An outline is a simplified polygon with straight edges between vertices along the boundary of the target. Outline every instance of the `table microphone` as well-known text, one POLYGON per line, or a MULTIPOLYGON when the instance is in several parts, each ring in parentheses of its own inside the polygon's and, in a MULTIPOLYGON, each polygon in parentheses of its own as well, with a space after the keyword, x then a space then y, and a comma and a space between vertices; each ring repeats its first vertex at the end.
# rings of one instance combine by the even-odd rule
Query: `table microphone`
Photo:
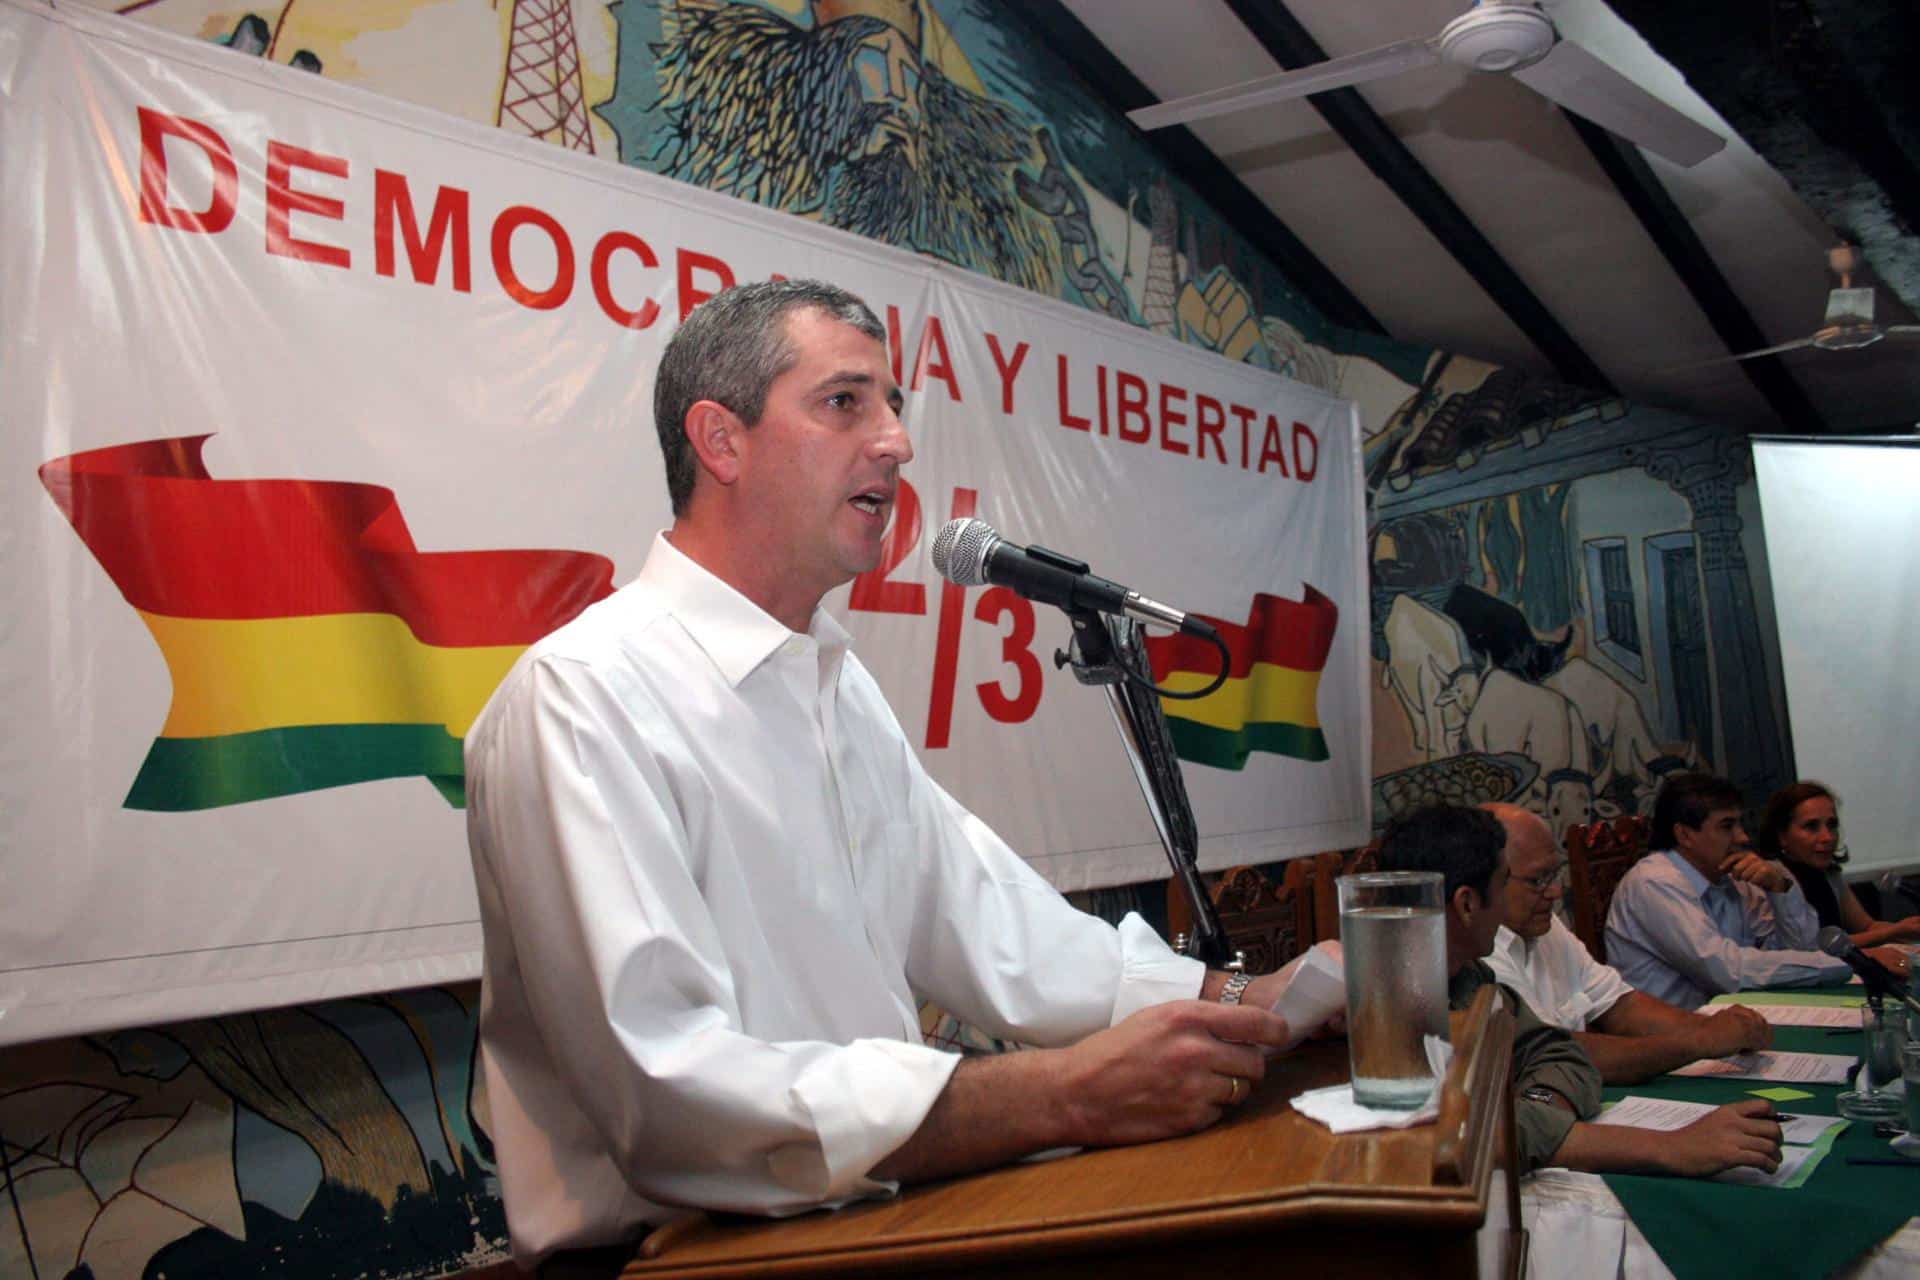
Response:
POLYGON ((991 583, 1009 588, 1024 598, 1068 610, 1088 609, 1170 627, 1201 638, 1217 639, 1217 630, 1205 619, 1173 608, 1091 573, 1087 564, 1037 546, 1023 548, 1004 540, 990 524, 972 517, 951 519, 936 535, 931 558, 939 574, 962 587, 991 583))
POLYGON ((1882 996, 1890 996, 1901 1001, 1913 1012, 1920 1013, 1920 1003, 1907 993, 1905 983, 1894 973, 1858 947, 1840 926, 1826 926, 1818 934, 1818 945, 1822 951, 1842 960, 1858 973, 1871 993, 1882 996))

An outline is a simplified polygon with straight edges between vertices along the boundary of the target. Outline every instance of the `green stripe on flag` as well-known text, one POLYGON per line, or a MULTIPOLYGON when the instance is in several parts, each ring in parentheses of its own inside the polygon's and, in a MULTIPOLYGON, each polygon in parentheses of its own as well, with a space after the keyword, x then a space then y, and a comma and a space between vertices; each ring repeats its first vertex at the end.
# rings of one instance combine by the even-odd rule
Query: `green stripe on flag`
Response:
POLYGON ((462 803, 463 743, 438 724, 352 724, 290 727, 203 738, 156 738, 124 804, 127 808, 157 811, 191 811, 394 777, 424 776, 432 780, 451 805, 462 803))
POLYGON ((1311 762, 1326 761, 1330 754, 1322 730, 1287 723, 1273 722, 1251 723, 1238 730, 1224 730, 1169 714, 1168 723, 1177 756, 1184 760, 1230 770, 1241 770, 1252 751, 1263 751, 1311 762))

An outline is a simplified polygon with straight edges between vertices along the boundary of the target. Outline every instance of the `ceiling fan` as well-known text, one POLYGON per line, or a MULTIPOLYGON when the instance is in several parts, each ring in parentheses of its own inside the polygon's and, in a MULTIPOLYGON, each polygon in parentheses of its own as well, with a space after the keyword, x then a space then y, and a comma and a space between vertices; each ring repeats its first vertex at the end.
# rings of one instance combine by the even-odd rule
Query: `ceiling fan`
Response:
POLYGON ((1859 249, 1852 244, 1843 243, 1827 251, 1827 264, 1840 283, 1829 292, 1823 327, 1809 335, 1769 347, 1715 359, 1665 367, 1659 373, 1743 361, 1809 347, 1830 351, 1853 350, 1870 346, 1890 336, 1920 336, 1920 324, 1875 324, 1875 291, 1871 286, 1853 287, 1851 279, 1862 263, 1859 249))
POLYGON ((1720 151, 1726 141, 1640 88, 1583 47, 1561 37, 1539 5, 1528 0, 1484 0, 1430 38, 1408 40, 1132 111, 1127 116, 1139 129, 1152 130, 1387 77, 1442 61, 1470 70, 1507 73, 1564 108, 1686 168, 1720 151))

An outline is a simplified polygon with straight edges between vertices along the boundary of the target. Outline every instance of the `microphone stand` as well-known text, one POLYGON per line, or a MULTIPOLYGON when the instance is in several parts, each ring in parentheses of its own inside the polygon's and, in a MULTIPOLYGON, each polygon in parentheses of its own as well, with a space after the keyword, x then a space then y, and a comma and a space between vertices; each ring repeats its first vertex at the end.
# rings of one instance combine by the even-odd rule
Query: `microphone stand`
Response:
POLYGON ((1153 676, 1137 622, 1129 618, 1111 617, 1086 609, 1067 609, 1075 633, 1068 650, 1055 652, 1056 667, 1070 665, 1081 684, 1104 686, 1130 764, 1176 878, 1190 903, 1194 925, 1187 951, 1213 968, 1238 969, 1245 963, 1230 947, 1217 913, 1197 870, 1197 831, 1165 714, 1157 695, 1151 691, 1153 676), (1140 678, 1139 683, 1126 677, 1127 671, 1140 678))

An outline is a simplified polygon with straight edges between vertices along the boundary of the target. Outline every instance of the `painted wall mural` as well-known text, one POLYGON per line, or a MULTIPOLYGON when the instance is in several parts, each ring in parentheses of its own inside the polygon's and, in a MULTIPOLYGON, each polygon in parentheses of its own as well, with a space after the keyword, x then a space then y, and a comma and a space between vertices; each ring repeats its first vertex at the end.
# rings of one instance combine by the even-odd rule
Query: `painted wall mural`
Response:
POLYGON ((27 1277, 435 1275, 503 1258, 506 1232, 486 1132, 485 1101, 475 1056, 477 985, 469 984, 125 1031, 9 1049, 0 1070, 0 1145, 5 1212, 0 1212, 0 1275, 27 1277))
POLYGON ((1377 820, 1429 799, 1512 800, 1540 812, 1557 831, 1598 818, 1650 812, 1661 778, 1679 769, 1717 768, 1757 796, 1779 783, 1785 769, 1771 632, 1755 615, 1747 549, 1759 541, 1735 507, 1749 469, 1744 442, 1695 421, 1437 354, 1421 388, 1369 442, 1375 657, 1382 696, 1375 701, 1377 820))
POLYGON ((1008 17, 1002 0, 404 0, 379 6, 233 3, 229 0, 94 1, 143 22, 780 209, 962 266, 1341 393, 1350 360, 1407 380, 1418 374, 1425 350, 1334 332, 1259 252, 1222 223, 1196 194, 1167 175, 1150 152, 1008 17), (1336 336, 1362 355, 1334 355, 1336 336))
MULTIPOLYGON (((1331 329, 1263 256, 1161 167, 995 0, 403 0, 382 4, 89 0, 149 24, 577 151, 695 183, 913 250, 1295 378, 1357 402, 1365 430, 1372 562, 1376 819, 1430 799, 1516 799, 1561 828, 1594 815, 1646 811, 1661 776, 1697 764, 1728 773, 1755 798, 1785 778, 1787 755, 1775 643, 1745 441, 1712 425, 1451 355, 1331 329)), ((436 1276, 504 1259, 505 1237, 474 1054, 475 988, 403 993, 29 1046, 0 1054, 0 1273, 9 1276, 436 1276)), ((1111 918, 1135 907, 1164 922, 1162 886, 1097 893, 1081 904, 1111 918)), ((929 1041, 982 1052, 1002 1047, 930 1008, 922 1021, 929 1041)))

